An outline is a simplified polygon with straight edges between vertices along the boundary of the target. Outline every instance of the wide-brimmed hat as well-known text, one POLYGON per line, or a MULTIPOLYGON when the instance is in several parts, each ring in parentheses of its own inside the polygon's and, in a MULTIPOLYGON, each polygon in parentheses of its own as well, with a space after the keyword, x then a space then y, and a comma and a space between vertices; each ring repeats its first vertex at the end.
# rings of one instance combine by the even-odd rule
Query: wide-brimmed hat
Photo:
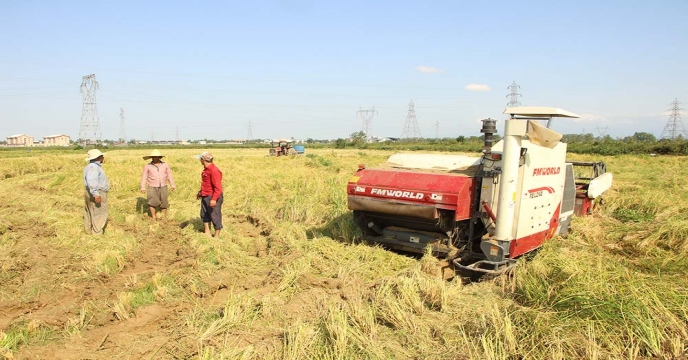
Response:
POLYGON ((91 161, 101 156, 104 156, 104 153, 97 149, 92 149, 87 152, 87 158, 85 158, 85 161, 91 161))
POLYGON ((213 155, 209 152, 204 152, 200 154, 195 156, 196 159, 202 159, 208 162, 211 162, 213 159, 213 155))
POLYGON ((145 156, 142 158, 145 160, 150 159, 153 157, 164 157, 159 150, 155 149, 156 150, 151 150, 153 151, 149 154, 151 155, 145 156))

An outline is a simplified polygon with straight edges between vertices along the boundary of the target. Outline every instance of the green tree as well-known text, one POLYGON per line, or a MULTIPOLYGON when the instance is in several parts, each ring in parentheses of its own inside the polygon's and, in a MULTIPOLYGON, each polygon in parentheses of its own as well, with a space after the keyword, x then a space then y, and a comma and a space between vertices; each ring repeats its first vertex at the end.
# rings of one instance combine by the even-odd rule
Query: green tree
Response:
POLYGON ((351 141, 353 146, 358 147, 366 143, 366 137, 367 139, 365 132, 361 131, 357 131, 359 132, 354 132, 350 134, 351 141))
POLYGON ((656 142, 656 138, 653 134, 646 132, 635 132, 633 136, 633 137, 636 141, 647 142, 656 142))

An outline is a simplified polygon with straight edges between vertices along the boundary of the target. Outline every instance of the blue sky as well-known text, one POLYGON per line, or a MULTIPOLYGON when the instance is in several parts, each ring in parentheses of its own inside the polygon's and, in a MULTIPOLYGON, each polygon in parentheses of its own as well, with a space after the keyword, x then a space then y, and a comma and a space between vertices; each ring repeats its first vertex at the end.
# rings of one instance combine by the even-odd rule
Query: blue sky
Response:
POLYGON ((79 91, 82 76, 94 73, 100 84, 97 105, 103 139, 119 138, 120 108, 124 109, 128 139, 175 139, 177 130, 183 139, 223 139, 246 138, 250 121, 253 138, 339 138, 363 128, 356 110, 375 107, 379 112, 372 122, 372 136, 400 137, 407 115, 409 101, 413 99, 422 136, 435 137, 437 122, 441 138, 479 134, 479 118, 504 119, 509 84, 518 82, 523 106, 556 106, 582 115, 580 120, 556 120, 552 128, 564 133, 594 132, 605 127, 611 136, 628 136, 639 130, 660 135, 668 119, 666 111, 675 97, 688 105, 688 1, 462 1, 254 1, 250 2, 62 1, 7 0, 0 2, 0 137, 24 132, 37 138, 62 133, 78 138, 83 100, 79 91))

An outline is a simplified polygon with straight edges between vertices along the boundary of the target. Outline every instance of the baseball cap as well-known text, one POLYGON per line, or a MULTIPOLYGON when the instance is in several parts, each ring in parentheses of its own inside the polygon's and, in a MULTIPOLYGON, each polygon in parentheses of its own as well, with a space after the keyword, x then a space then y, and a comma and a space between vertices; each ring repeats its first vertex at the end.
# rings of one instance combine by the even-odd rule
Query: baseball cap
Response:
POLYGON ((195 157, 197 160, 202 159, 206 161, 212 161, 213 159, 213 155, 209 152, 204 152, 200 154, 195 156, 195 157))

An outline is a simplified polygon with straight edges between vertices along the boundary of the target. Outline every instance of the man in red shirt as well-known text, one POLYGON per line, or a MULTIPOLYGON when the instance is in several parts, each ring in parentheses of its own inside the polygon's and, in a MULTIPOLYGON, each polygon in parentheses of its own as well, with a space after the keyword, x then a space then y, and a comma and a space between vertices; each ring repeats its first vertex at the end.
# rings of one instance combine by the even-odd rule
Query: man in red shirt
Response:
POLYGON ((210 225, 211 221, 215 231, 214 237, 218 238, 222 227, 222 218, 221 209, 223 201, 222 176, 222 172, 213 164, 213 155, 208 152, 204 152, 196 157, 204 167, 202 174, 201 188, 197 195, 197 199, 201 199, 201 210, 200 215, 204 225, 204 231, 207 236, 211 236, 210 225))

